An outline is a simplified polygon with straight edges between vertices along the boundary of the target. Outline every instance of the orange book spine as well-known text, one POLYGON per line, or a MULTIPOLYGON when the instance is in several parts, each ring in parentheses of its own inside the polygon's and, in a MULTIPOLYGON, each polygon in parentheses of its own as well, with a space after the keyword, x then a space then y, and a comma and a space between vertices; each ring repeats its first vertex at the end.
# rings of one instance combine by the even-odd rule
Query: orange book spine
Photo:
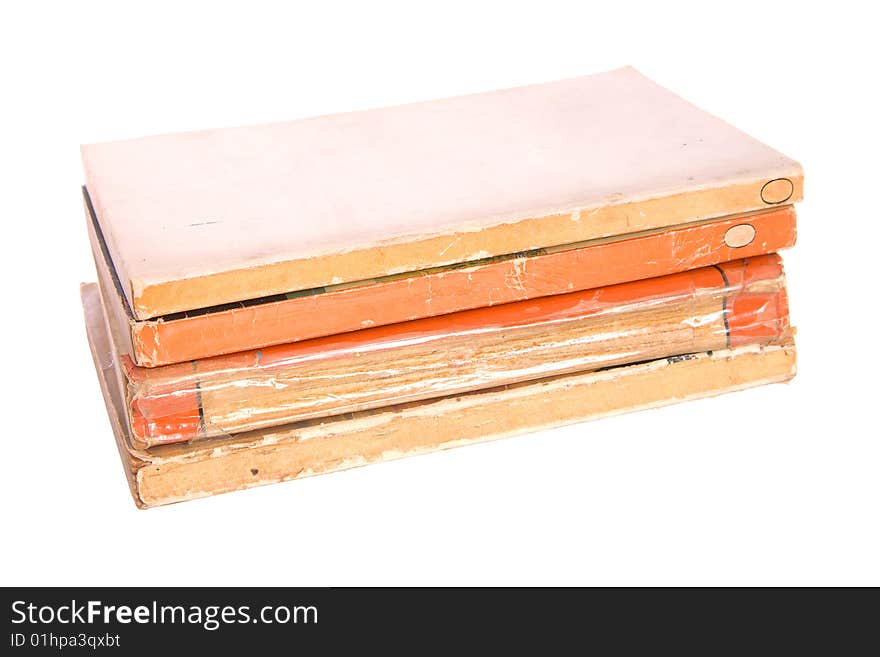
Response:
POLYGON ((788 313, 781 260, 776 254, 735 261, 662 277, 468 311, 159 368, 140 368, 123 356, 133 439, 140 446, 185 441, 453 394, 563 374, 752 343, 767 344, 778 340, 788 332, 788 313))
POLYGON ((155 367, 412 320, 666 275, 736 259, 771 253, 792 246, 796 238, 796 215, 792 206, 779 209, 606 242, 599 241, 589 245, 455 269, 423 273, 304 296, 164 320, 131 323, 133 358, 139 366, 155 367))

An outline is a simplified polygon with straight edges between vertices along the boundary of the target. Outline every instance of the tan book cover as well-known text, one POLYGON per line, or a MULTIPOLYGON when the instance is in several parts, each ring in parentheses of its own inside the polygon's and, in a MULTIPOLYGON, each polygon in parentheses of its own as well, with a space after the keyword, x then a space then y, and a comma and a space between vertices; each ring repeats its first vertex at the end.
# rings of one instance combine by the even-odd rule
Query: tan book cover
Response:
POLYGON ((573 374, 477 392, 305 422, 189 444, 166 445, 148 450, 133 449, 127 432, 119 371, 96 285, 86 285, 81 289, 89 341, 109 415, 134 500, 139 507, 152 507, 472 443, 624 412, 649 408, 790 379, 796 372, 794 343, 766 346, 755 345, 653 361, 589 373, 573 374))
POLYGON ((275 124, 168 135, 82 146, 85 179, 110 255, 135 319, 142 320, 169 314, 532 250, 652 230, 792 203, 802 198, 803 171, 794 161, 667 91, 629 67, 591 76, 436 101, 275 124))

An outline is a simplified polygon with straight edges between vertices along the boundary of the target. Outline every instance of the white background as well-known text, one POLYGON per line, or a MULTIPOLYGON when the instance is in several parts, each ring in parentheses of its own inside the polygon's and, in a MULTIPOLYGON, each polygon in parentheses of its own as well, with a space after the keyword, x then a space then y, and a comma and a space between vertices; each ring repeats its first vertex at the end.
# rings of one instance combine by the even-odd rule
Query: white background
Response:
POLYGON ((878 75, 877 17, 867 14, 870 3, 754 3, 580 3, 391 5, 374 1, 345 5, 316 2, 305 5, 146 3, 6 3, 0 13, 0 65, 2 72, 0 183, 3 189, 2 436, 0 583, 121 585, 560 584, 880 584, 880 449, 877 425, 877 229, 878 75), (79 144, 157 133, 279 120, 470 93, 597 72, 630 63, 658 82, 802 162, 807 174, 806 200, 799 207, 799 244, 786 255, 793 320, 799 328, 800 372, 794 382, 507 440, 147 511, 136 511, 126 487, 87 347, 77 285, 95 279, 81 210, 79 144))

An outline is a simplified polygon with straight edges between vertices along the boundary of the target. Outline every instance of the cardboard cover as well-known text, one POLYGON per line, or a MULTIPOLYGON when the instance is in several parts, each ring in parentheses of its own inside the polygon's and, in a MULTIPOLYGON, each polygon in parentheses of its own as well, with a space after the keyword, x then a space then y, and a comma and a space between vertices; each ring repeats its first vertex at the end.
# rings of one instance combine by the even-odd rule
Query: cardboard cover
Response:
POLYGON ((85 178, 109 252, 134 318, 141 320, 218 305, 654 229, 793 203, 802 197, 802 170, 797 163, 683 100, 628 67, 601 74, 507 90, 389 108, 259 126, 202 131, 82 146, 85 178))

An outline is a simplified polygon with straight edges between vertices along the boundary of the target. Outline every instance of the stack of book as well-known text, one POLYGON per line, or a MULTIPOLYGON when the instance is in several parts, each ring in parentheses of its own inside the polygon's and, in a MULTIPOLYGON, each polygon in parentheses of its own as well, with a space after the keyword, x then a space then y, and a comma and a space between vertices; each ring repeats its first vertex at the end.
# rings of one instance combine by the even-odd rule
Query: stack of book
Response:
POLYGON ((88 335, 111 423, 135 501, 149 507, 725 392, 792 378, 796 362, 780 250, 795 244, 795 202, 802 197, 803 174, 797 163, 626 68, 597 75, 471 96, 269 125, 178 134, 83 146, 84 201, 99 283, 81 287, 88 335))

